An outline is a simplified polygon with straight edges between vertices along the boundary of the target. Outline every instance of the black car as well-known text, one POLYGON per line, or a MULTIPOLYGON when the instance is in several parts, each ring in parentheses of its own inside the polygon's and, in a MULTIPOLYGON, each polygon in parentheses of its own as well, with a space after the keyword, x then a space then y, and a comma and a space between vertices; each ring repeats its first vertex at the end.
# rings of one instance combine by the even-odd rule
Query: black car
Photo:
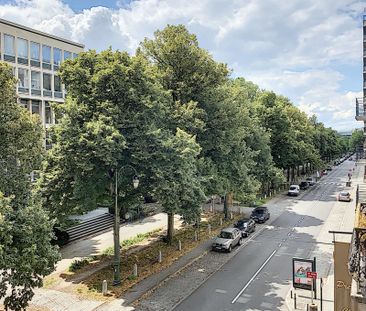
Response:
POLYGON ((309 188, 309 183, 305 181, 301 181, 303 182, 300 182, 299 186, 301 190, 305 190, 309 188))
POLYGON ((256 222, 259 223, 263 223, 270 218, 270 214, 267 207, 261 206, 263 207, 258 207, 253 210, 250 217, 252 219, 256 222))
POLYGON ((242 235, 242 237, 248 237, 250 233, 254 232, 255 230, 256 225, 254 220, 252 219, 245 218, 238 221, 234 226, 236 228, 237 228, 241 231, 242 235))

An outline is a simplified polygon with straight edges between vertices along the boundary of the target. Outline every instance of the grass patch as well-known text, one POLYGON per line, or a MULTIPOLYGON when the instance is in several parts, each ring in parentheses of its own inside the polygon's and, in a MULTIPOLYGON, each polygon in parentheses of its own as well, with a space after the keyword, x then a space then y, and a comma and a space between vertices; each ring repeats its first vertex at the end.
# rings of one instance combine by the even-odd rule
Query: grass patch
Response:
MULTIPOLYGON (((160 229, 156 229, 152 231, 147 233, 142 234, 138 234, 130 239, 122 240, 120 244, 122 250, 125 250, 129 248, 146 240, 147 239, 152 237, 162 230, 160 229)), ((102 251, 102 256, 112 256, 114 253, 114 247, 112 246, 107 248, 102 251)))
POLYGON ((70 265, 68 269, 69 272, 74 272, 82 268, 90 263, 93 259, 94 258, 81 258, 83 259, 78 259, 73 261, 70 265))

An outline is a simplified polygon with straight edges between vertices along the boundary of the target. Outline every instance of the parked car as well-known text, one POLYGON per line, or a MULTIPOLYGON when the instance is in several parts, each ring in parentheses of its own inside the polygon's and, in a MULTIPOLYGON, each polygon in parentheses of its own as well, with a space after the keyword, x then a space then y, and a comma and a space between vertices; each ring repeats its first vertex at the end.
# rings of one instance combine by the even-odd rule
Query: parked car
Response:
POLYGON ((224 228, 226 229, 222 229, 218 237, 214 238, 214 240, 212 246, 212 250, 219 251, 224 251, 231 252, 233 248, 237 245, 240 245, 242 241, 242 235, 240 230, 236 228, 224 228))
POLYGON ((301 190, 305 190, 309 188, 309 183, 306 181, 301 181, 299 185, 300 189, 301 190))
POLYGON ((351 201, 351 197, 350 193, 346 191, 343 191, 339 193, 338 196, 338 201, 352 202, 351 201))
POLYGON ((291 185, 289 188, 288 193, 286 193, 290 196, 298 196, 300 193, 300 187, 297 185, 291 185))
POLYGON ((332 171, 333 167, 332 169, 332 166, 327 166, 327 170, 326 168, 327 171, 332 171))
POLYGON ((322 173, 322 175, 328 175, 328 171, 327 170, 323 170, 322 173))
POLYGON ((310 187, 311 186, 315 185, 316 181, 314 177, 309 177, 306 179, 306 183, 307 181, 310 187))
POLYGON ((54 237, 51 241, 52 244, 55 245, 62 246, 66 245, 69 241, 70 238, 68 232, 60 227, 58 224, 55 224, 53 228, 54 237))
POLYGON ((258 207, 253 210, 250 217, 252 219, 257 223, 263 223, 269 219, 270 218, 270 214, 267 207, 263 206, 259 207, 258 207))
POLYGON ((239 229, 241 231, 242 235, 242 237, 248 237, 250 233, 254 232, 256 227, 256 224, 254 220, 252 219, 245 218, 238 221, 234 226, 234 227, 239 229))

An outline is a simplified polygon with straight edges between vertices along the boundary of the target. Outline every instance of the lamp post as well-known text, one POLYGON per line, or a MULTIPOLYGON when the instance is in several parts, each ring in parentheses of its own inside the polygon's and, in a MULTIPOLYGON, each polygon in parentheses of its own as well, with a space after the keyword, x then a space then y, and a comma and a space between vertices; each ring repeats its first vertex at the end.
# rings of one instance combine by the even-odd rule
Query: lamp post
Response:
POLYGON ((125 166, 118 169, 120 170, 116 169, 115 176, 115 211, 114 234, 114 272, 113 285, 116 286, 121 284, 120 265, 121 256, 120 251, 120 211, 118 207, 118 175, 121 170, 127 167, 134 169, 135 174, 132 180, 133 186, 135 190, 139 184, 139 179, 136 170, 131 166, 125 166))

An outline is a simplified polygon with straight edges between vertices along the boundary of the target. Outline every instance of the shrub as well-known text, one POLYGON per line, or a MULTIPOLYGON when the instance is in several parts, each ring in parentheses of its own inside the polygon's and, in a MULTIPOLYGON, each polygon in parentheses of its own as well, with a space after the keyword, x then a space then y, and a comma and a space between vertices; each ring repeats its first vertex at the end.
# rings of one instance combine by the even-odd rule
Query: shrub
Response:
POLYGON ((89 258, 82 258, 84 259, 75 260, 71 263, 68 270, 70 271, 68 272, 74 272, 89 264, 90 260, 89 258))

